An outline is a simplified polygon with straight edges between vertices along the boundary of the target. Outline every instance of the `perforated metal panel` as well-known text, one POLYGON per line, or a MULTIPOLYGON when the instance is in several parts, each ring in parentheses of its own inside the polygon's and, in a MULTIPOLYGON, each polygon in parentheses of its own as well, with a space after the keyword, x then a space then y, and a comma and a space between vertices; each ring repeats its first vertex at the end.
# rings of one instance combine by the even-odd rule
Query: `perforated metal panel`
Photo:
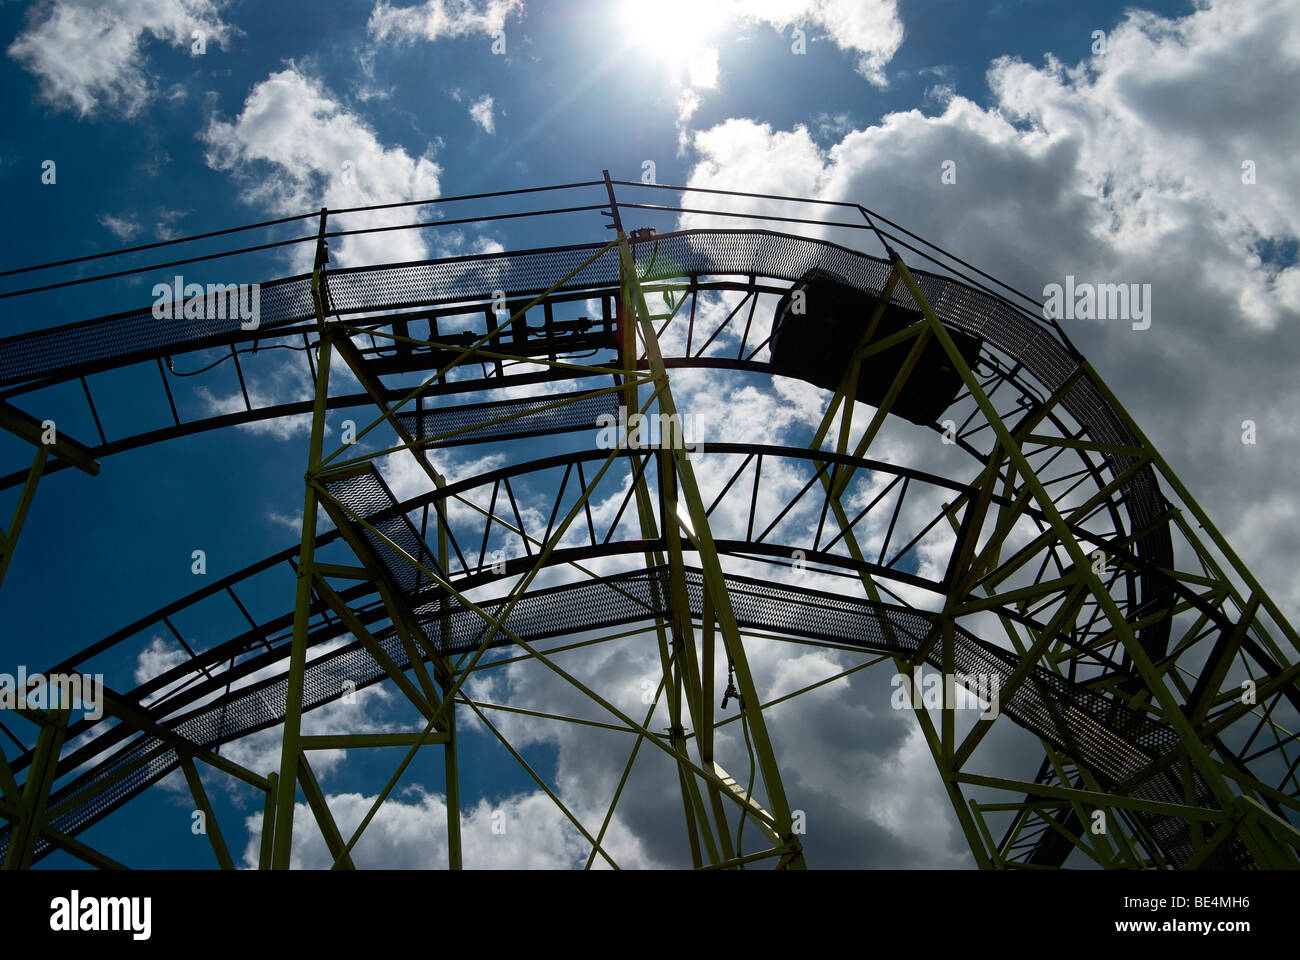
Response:
POLYGON ((616 416, 620 400, 614 393, 594 395, 587 391, 573 391, 525 399, 443 407, 425 411, 399 414, 398 419, 417 439, 430 441, 424 445, 430 449, 517 439, 591 429, 602 415, 616 416), (477 424, 508 417, 512 418, 482 426, 477 424), (553 404, 572 399, 558 407, 553 404), (446 437, 439 440, 429 440, 434 437, 446 437))
MULTIPOLYGON (((331 303, 344 314, 489 298, 496 289, 514 298, 547 289, 599 248, 593 245, 330 272, 331 303)), ((637 259, 649 280, 688 276, 756 276, 793 281, 816 267, 864 291, 879 293, 889 272, 887 262, 823 242, 759 231, 693 231, 661 236, 656 244, 637 244, 637 259)), ((1126 708, 1055 676, 1036 672, 1002 707, 1011 718, 1085 762, 1106 779, 1120 783, 1145 769, 1175 743, 1173 732, 1126 708)), ((0 385, 76 374, 78 370, 222 342, 239 335, 239 320, 158 320, 146 309, 0 340, 0 385)), ((874 607, 848 598, 807 595, 740 578, 728 578, 738 616, 746 627, 830 639, 888 652, 913 653, 934 622, 922 612, 874 607)), ((913 271, 924 292, 945 324, 971 333, 1016 359, 1050 391, 1062 385, 1079 364, 1049 330, 996 299, 942 277, 913 271)), ((663 612, 665 588, 660 571, 535 592, 520 602, 506 622, 511 632, 530 640, 640 621, 663 612)), ((472 649, 483 640, 483 618, 435 595, 428 580, 381 538, 364 529, 360 534, 412 600, 429 640, 451 653, 472 649)), ((160 752, 150 762, 54 820, 55 829, 74 834, 176 768, 176 753, 146 735, 121 749, 114 759, 59 790, 52 803, 109 776, 152 749, 160 752)), ((197 745, 210 747, 282 721, 285 681, 272 679, 180 719, 157 718, 197 745)), ((352 646, 308 666, 304 704, 308 709, 338 696, 343 679, 364 686, 383 674, 366 651, 352 646)), ((1095 441, 1128 446, 1137 441, 1097 389, 1083 378, 1068 392, 1062 404, 1095 441)), ((271 330, 313 317, 308 277, 296 277, 261 285, 261 328, 271 330)), ((1121 490, 1133 529, 1144 529, 1168 509, 1150 467, 1137 471, 1121 490)), ((379 476, 358 475, 326 486, 332 494, 369 518, 388 510, 395 500, 379 476)), ((1009 676, 1010 655, 961 631, 956 641, 959 671, 1009 676)), ((405 515, 375 522, 386 537, 431 570, 437 561, 405 515)), ((1152 817, 1147 823, 1173 862, 1186 863, 1191 851, 1185 820, 1152 817)), ((606 288, 618 283, 617 251, 610 250, 565 284, 563 289, 606 288)), ((1137 543, 1138 556, 1157 567, 1173 566, 1168 528, 1160 524, 1137 543)), ((1132 795, 1185 803, 1181 781, 1171 774, 1151 779, 1132 795)), ((425 437, 455 428, 457 414, 443 409, 409 421, 425 437)), ((1152 650, 1167 643, 1168 623, 1143 630, 1142 641, 1152 650)), ((557 427, 535 411, 519 419, 544 432, 557 427)), ((691 573, 688 593, 697 616, 701 597, 700 577, 691 573)), ((1107 455, 1107 467, 1116 474, 1131 466, 1132 458, 1107 455)), ((396 661, 406 663, 401 646, 390 634, 381 639, 396 661)), ((901 284, 893 294, 894 303, 915 308, 911 295, 901 284)), ((1205 785, 1194 779, 1192 795, 1208 804, 1205 785)), ((8 827, 0 832, 0 852, 8 845, 8 827)))
POLYGON ((370 546, 382 567, 388 571, 403 592, 415 592, 434 582, 409 561, 414 560, 427 570, 443 576, 435 555, 405 514, 380 516, 397 505, 397 500, 372 464, 368 463, 366 472, 354 472, 344 477, 327 477, 321 482, 330 495, 342 503, 353 513, 367 520, 372 529, 354 521, 348 523, 370 546))
MULTIPOLYGON (((999 707, 1013 721, 1065 750, 1107 784, 1123 783, 1147 769, 1178 744, 1175 732, 1117 701, 1105 698, 1040 667, 999 707)), ((937 625, 937 614, 860 599, 786 587, 739 576, 725 578, 738 622, 743 628, 855 645, 873 652, 913 656, 937 625)), ((505 620, 506 630, 530 643, 584 631, 611 628, 668 616, 668 571, 659 568, 534 591, 522 598, 505 620)), ((211 747, 282 722, 287 684, 277 676, 238 691, 224 704, 210 704, 174 720, 156 719, 198 747, 211 747)), ((144 736, 89 774, 54 793, 52 806, 91 783, 113 775, 147 750, 162 749, 162 755, 54 820, 55 828, 73 835, 175 769, 179 760, 156 738, 144 736)), ((460 653, 479 647, 491 628, 479 614, 427 588, 411 601, 429 642, 443 653, 460 653)), ((346 680, 360 689, 384 677, 384 670, 360 645, 354 644, 310 661, 304 675, 304 710, 340 697, 346 680)), ((1016 665, 1013 655, 957 627, 954 631, 955 672, 967 676, 994 676, 1003 684, 1016 665)), ((1174 863, 1186 863, 1192 852, 1186 821, 1168 817, 1143 818, 1174 863)), ((1177 767, 1131 792, 1136 797, 1174 803, 1186 803, 1177 767)), ((694 618, 703 615, 703 574, 690 568, 686 573, 687 598, 694 618)), ((410 666, 403 647, 391 629, 376 634, 377 641, 400 667, 410 666)), ((1198 777, 1191 783, 1196 801, 1209 806, 1211 797, 1198 777)), ((493 618, 504 611, 505 599, 481 605, 493 618)), ((941 669, 941 648, 936 645, 927 662, 941 669)), ((498 632, 488 646, 507 646, 513 641, 498 632)), ((0 833, 0 854, 8 841, 8 828, 0 833)))
MULTIPOLYGON (((600 249, 600 243, 566 247, 331 271, 327 283, 333 309, 344 314, 489 299, 497 289, 512 297, 541 293, 600 249)), ((826 242, 764 231, 716 230, 674 232, 636 245, 637 263, 647 280, 713 275, 757 276, 794 281, 815 267, 863 291, 879 294, 889 273, 888 262, 826 242)), ((238 333, 238 321, 161 321, 153 318, 151 308, 0 340, 0 386, 69 371, 89 362, 111 359, 127 360, 238 333)), ((912 272, 940 318, 1017 359, 1050 390, 1056 390, 1077 369, 1078 363, 1047 328, 998 300, 961 283, 919 270, 912 272)), ((1064 398, 1063 405, 1096 442, 1130 446, 1137 441, 1091 382, 1082 377, 1064 398)), ((262 284, 261 328, 268 330, 314 317, 308 278, 299 277, 262 284)), ((1134 529, 1144 529, 1168 509, 1150 467, 1137 471, 1121 489, 1134 529)), ((607 287, 618 285, 618 250, 610 248, 560 289, 607 287)), ((1161 525, 1138 541, 1137 554, 1154 566, 1167 568, 1173 563, 1168 531, 1161 525)), ((1167 645, 1168 623, 1145 628, 1142 642, 1152 651, 1167 645)), ((891 301, 914 310, 917 306, 906 286, 898 284, 891 301)), ((1131 465, 1131 458, 1106 454, 1106 466, 1116 475, 1131 465)))
MULTIPOLYGON (((116 360, 131 362, 134 358, 155 356, 176 348, 192 349, 211 344, 219 344, 241 334, 241 321, 227 310, 224 319, 217 317, 216 298, 205 298, 202 318, 155 319, 152 306, 0 339, 0 386, 65 372, 70 375, 84 365, 116 360)), ((260 327, 270 329, 314 316, 309 277, 298 276, 258 285, 260 327)))

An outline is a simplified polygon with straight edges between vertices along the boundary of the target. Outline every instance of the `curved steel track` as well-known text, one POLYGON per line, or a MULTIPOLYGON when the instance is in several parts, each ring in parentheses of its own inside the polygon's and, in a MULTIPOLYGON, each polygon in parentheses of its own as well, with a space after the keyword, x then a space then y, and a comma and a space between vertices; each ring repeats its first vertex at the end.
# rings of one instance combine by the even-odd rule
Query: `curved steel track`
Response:
MULTIPOLYGON (((375 682, 395 682, 426 708, 435 700, 408 678, 473 653, 646 624, 693 648, 692 630, 712 633, 718 580, 683 557, 718 555, 737 628, 775 643, 813 643, 967 677, 997 677, 1004 716, 1039 739, 1045 751, 1035 777, 1022 782, 971 771, 975 743, 955 743, 949 724, 926 726, 948 791, 1003 790, 1014 802, 955 809, 981 866, 1060 865, 1078 851, 1100 860, 1102 847, 1085 828, 1092 808, 1114 811, 1114 856, 1129 865, 1250 867, 1284 860, 1299 805, 1291 724, 1299 704, 1294 632, 1217 535, 1197 539, 1198 508, 1086 361, 1055 331, 1009 300, 943 274, 911 270, 902 284, 896 263, 820 239, 760 230, 687 230, 607 244, 597 243, 305 274, 262 284, 262 324, 250 332, 233 320, 158 321, 145 309, 0 339, 0 395, 12 415, 39 420, 45 393, 78 380, 99 440, 77 445, 96 461, 211 430, 402 402, 427 377, 416 403, 386 423, 425 466, 443 449, 489 443, 509 452, 541 437, 578 447, 540 459, 516 460, 399 503, 371 462, 319 470, 319 495, 337 526, 311 542, 321 556, 357 556, 369 575, 336 588, 351 617, 340 617, 323 580, 296 617, 307 660, 294 666, 295 610, 258 623, 239 595, 277 581, 287 596, 297 579, 297 545, 217 580, 110 634, 46 672, 83 672, 184 611, 224 595, 249 627, 130 691, 112 692, 106 719, 73 723, 66 736, 84 738, 56 759, 43 835, 31 845, 38 860, 194 758, 273 792, 273 781, 220 760, 219 746, 282 723, 296 672, 306 712, 375 682), (678 526, 663 497, 679 483, 671 445, 593 450, 593 411, 613 412, 632 378, 711 369, 760 380, 778 376, 770 355, 770 304, 814 268, 869 297, 977 339, 981 350, 966 387, 930 429, 936 453, 932 470, 889 464, 833 439, 844 387, 828 402, 823 433, 808 447, 708 441, 690 460, 710 478, 702 497, 710 542, 678 526), (364 389, 284 400, 250 390, 240 363, 278 348, 317 387, 323 337, 362 375, 364 389), (148 366, 159 374, 156 428, 119 434, 102 421, 93 396, 98 376, 148 366), (210 363, 245 409, 205 413, 182 373, 210 363), (784 574, 795 559, 845 590, 798 588, 784 574), (1259 684, 1259 701, 1242 705, 1232 692, 1245 676, 1259 684), (666 291, 674 307, 649 315, 637 298, 666 291), (523 502, 551 519, 545 530, 527 528, 523 502), (591 502, 618 503, 612 521, 597 523, 591 502), (627 353, 628 328, 641 323, 641 350, 627 353), (503 293, 512 319, 493 332, 503 293), (1241 818, 1249 803, 1251 831, 1222 827, 1241 818)), ((696 734, 645 738, 681 762, 696 734)), ((8 761, 15 774, 33 768, 35 748, 8 761)), ((795 850, 768 817, 785 864, 795 850)), ((685 800, 692 832, 708 817, 685 800)), ((23 484, 27 469, 12 470, 0 487, 23 484)), ((56 457, 43 472, 76 464, 56 457)))

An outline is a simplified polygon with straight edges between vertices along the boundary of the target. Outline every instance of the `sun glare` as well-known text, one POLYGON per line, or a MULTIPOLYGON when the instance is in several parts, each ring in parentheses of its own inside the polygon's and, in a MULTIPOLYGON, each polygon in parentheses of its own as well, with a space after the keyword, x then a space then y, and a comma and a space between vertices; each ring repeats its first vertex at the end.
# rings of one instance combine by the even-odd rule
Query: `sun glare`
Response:
POLYGON ((619 9, 619 23, 632 47, 651 64, 658 64, 667 69, 674 80, 684 80, 689 71, 699 72, 701 60, 708 60, 710 42, 718 35, 727 22, 726 5, 698 0, 624 0, 619 9))

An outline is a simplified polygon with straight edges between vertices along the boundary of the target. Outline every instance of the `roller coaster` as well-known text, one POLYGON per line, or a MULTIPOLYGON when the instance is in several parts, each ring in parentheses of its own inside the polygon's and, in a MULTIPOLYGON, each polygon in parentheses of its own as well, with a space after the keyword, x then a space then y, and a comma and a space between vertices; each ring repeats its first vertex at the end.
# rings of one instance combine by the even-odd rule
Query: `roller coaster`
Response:
POLYGON ((235 867, 198 769, 245 783, 265 799, 255 865, 274 870, 293 866, 294 831, 318 831, 335 867, 353 867, 356 845, 417 755, 443 752, 447 867, 462 867, 461 761, 466 723, 497 739, 590 847, 587 865, 616 865, 607 837, 638 756, 673 783, 683 861, 698 868, 805 867, 801 812, 783 779, 782 705, 796 697, 832 697, 857 672, 876 665, 910 686, 938 675, 939 703, 904 698, 978 868, 1250 869, 1300 866, 1300 674, 1297 633, 1099 376, 1039 303, 861 204, 615 180, 579 183, 316 213, 114 252, 115 256, 260 230, 270 241, 87 277, 91 256, 4 273, 10 284, 40 268, 78 275, 0 294, 11 307, 53 290, 270 250, 310 251, 311 271, 262 283, 255 326, 211 302, 159 318, 150 306, 0 339, 0 421, 35 457, 2 471, 0 486, 19 498, 0 545, 0 577, 30 549, 19 537, 42 477, 72 467, 82 489, 118 455, 220 430, 295 418, 307 422, 301 540, 98 637, 45 674, 126 677, 118 664, 152 635, 175 635, 185 656, 143 683, 105 682, 99 719, 59 705, 21 710, 0 758, 0 860, 27 869, 57 850, 100 868, 124 866, 77 837, 178 770, 207 822, 216 864, 235 867), (799 383, 821 412, 799 445, 776 443, 724 416, 706 437, 643 436, 637 416, 679 418, 683 379, 726 375, 757 384, 799 383), (585 724, 622 738, 628 757, 600 823, 581 817, 490 718, 585 724), (332 266, 331 246, 389 231, 481 227, 525 218, 586 242, 370 266, 332 266), (351 835, 340 829, 312 766, 312 751, 401 748, 404 758, 351 835), (305 733, 309 713, 379 683, 410 703, 418 730, 305 733), (657 653, 660 675, 651 700, 600 687, 574 665, 613 644, 657 653), (843 670, 778 697, 750 663, 757 650, 828 650, 843 670), (482 700, 473 680, 502 665, 537 671, 566 693, 547 710, 482 700), (95 398, 103 380, 128 370, 155 426, 115 434, 95 398), (188 646, 172 622, 218 602, 239 613, 243 627, 206 649, 188 646), (310 393, 288 401, 252 389, 244 367, 271 358, 295 368, 310 393), (268 729, 280 733, 279 767, 251 770, 220 753, 223 746, 268 729), (50 430, 47 398, 76 389, 92 436, 50 430), (472 475, 448 479, 438 460, 473 448, 501 454, 472 475), (407 457, 425 485, 401 500, 380 465, 407 457), (1009 725, 1019 731, 1016 772, 988 745, 1009 725), (235 408, 215 411, 194 396, 219 377, 235 408), (253 616, 248 595, 283 597, 279 616, 253 616), (599 424, 615 417, 628 428, 620 443, 598 443, 599 424), (425 223, 377 223, 410 208, 437 213, 425 223), (981 709, 957 709, 969 688, 981 709))

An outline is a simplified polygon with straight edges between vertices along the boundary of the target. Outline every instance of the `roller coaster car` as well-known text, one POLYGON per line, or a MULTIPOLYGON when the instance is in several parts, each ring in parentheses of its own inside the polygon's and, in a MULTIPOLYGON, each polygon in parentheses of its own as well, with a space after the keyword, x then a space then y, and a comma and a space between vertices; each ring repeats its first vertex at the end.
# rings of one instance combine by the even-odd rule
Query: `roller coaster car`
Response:
MULTIPOLYGON (((775 311, 771 349, 771 365, 777 373, 802 379, 835 391, 879 301, 878 296, 857 289, 818 269, 810 270, 783 295, 775 311), (797 292, 802 291, 803 313, 793 310, 797 292)), ((920 426, 936 423, 961 390, 963 382, 941 345, 930 337, 890 411, 920 426)), ((858 401, 879 407, 915 342, 910 338, 865 358, 861 363, 857 393, 858 401)), ((870 342, 877 342, 923 319, 920 311, 888 303, 870 342)), ((967 363, 973 368, 979 355, 980 339, 945 326, 967 363)))

